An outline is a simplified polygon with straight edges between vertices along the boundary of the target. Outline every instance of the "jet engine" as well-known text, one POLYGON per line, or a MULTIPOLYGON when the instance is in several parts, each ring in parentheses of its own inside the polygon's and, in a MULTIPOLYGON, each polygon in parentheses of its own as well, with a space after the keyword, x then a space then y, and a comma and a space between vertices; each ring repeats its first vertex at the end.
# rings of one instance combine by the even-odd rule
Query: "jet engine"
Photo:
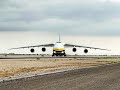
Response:
POLYGON ((85 48, 84 53, 88 53, 88 49, 86 49, 85 48))
POLYGON ((33 53, 36 51, 33 49, 31 49, 30 52, 33 53))
POLYGON ((46 48, 42 48, 42 51, 45 52, 46 50, 46 48))
POLYGON ((73 52, 76 52, 78 50, 75 48, 73 48, 73 52))

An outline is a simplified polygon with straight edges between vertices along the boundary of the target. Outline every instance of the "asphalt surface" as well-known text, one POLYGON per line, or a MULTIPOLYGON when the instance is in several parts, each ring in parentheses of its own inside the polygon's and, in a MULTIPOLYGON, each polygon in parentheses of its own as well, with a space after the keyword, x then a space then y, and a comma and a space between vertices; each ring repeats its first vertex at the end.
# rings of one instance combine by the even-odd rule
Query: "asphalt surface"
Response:
POLYGON ((119 64, 115 64, 103 66, 97 67, 92 68, 84 69, 73 70, 65 72, 61 72, 54 74, 48 74, 41 76, 37 76, 29 78, 15 80, 11 81, 3 82, 0 83, 0 90, 120 90, 120 62, 119 64))
POLYGON ((120 56, 115 56, 107 55, 109 56, 103 55, 68 55, 64 57, 65 56, 60 57, 62 56, 58 56, 52 57, 52 55, 21 55, 23 54, 19 55, 16 54, 14 55, 15 54, 11 55, 7 54, 9 55, 5 54, 2 54, 4 55, 0 55, 0 60, 3 59, 34 59, 38 58, 36 59, 43 58, 61 58, 59 59, 64 58, 88 58, 86 59, 90 58, 88 59, 93 58, 120 58, 120 56))

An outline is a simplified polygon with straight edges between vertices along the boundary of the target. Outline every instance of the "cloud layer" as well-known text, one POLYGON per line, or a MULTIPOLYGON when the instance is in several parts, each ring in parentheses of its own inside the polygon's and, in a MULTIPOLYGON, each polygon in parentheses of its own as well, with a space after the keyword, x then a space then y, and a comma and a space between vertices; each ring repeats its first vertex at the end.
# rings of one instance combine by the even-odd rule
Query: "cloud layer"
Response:
POLYGON ((120 24, 119 26, 120 20, 120 2, 117 0, 70 0, 0 0, 0 31, 35 31, 55 32, 63 32, 66 34, 90 35, 109 36, 116 36, 120 35, 120 24))

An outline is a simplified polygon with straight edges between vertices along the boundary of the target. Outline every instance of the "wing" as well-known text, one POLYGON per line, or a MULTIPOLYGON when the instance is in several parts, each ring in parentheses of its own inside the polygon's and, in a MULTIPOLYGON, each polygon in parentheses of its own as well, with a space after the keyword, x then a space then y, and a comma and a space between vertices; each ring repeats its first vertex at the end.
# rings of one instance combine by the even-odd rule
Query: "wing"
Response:
POLYGON ((87 48, 94 49, 105 50, 109 51, 111 50, 99 48, 91 47, 84 46, 76 45, 68 44, 63 45, 66 47, 78 47, 87 48))
POLYGON ((37 47, 43 47, 41 46, 46 47, 51 47, 55 45, 53 44, 45 44, 41 45, 29 46, 24 47, 12 48, 9 50, 14 49, 28 48, 32 48, 37 47))

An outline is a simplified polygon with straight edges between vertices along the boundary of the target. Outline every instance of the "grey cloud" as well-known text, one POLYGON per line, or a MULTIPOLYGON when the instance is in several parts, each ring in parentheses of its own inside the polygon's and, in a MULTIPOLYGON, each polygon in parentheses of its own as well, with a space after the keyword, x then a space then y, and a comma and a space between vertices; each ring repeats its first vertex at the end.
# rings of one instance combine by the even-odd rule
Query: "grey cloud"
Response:
POLYGON ((61 7, 57 6, 57 8, 53 6, 54 7, 49 8, 46 12, 46 14, 52 16, 57 16, 65 19, 69 18, 67 19, 84 19, 82 18, 87 19, 92 19, 90 20, 99 19, 105 20, 106 18, 110 19, 108 18, 113 18, 115 16, 120 15, 119 8, 120 10, 120 6, 119 5, 111 4, 103 4, 91 5, 91 4, 87 6, 85 5, 86 6, 81 5, 83 6, 75 5, 65 6, 61 7))
POLYGON ((0 10, 0 31, 41 31, 56 32, 60 32, 60 31, 65 33, 87 35, 120 35, 120 31, 119 30, 120 28, 118 23, 120 23, 120 13, 119 8, 120 10, 120 4, 110 3, 102 3, 96 1, 98 0, 92 0, 88 2, 87 2, 80 0, 81 1, 75 0, 70 0, 67 2, 68 0, 60 0, 62 1, 56 0, 48 0, 44 1, 30 0, 32 1, 26 0, 17 1, 13 0, 6 0, 8 1, 2 0, 0 3, 3 3, 0 10))
POLYGON ((9 1, 7 0, 0 0, 0 7, 4 7, 4 5, 7 4, 5 3, 9 1))

